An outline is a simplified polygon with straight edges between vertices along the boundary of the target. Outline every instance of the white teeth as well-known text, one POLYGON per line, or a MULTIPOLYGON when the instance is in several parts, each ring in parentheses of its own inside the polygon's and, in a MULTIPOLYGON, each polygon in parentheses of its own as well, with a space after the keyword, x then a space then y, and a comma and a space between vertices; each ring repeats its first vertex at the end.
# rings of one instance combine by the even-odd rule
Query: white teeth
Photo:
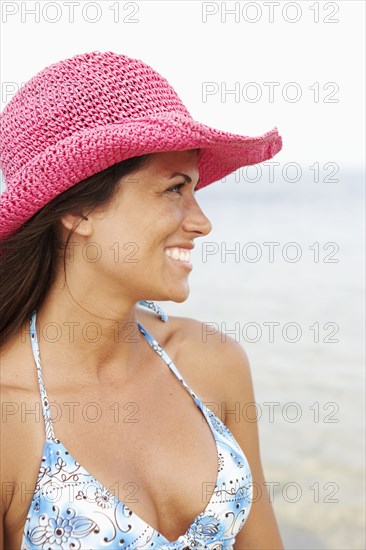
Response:
POLYGON ((165 253, 170 257, 176 260, 182 261, 185 262, 189 262, 190 260, 190 252, 184 249, 180 249, 175 247, 171 248, 165 249, 165 253))
POLYGON ((173 249, 172 252, 172 258, 176 260, 180 259, 180 253, 178 249, 173 249))

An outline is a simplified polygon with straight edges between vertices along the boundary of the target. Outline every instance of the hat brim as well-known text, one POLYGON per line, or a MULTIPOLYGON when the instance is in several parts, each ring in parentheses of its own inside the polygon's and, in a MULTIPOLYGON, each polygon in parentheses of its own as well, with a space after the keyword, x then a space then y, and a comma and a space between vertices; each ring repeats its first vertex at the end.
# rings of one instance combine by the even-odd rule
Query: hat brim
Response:
POLYGON ((186 116, 175 113, 165 112, 144 117, 91 128, 77 132, 50 146, 40 154, 27 163, 8 183, 0 198, 0 206, 7 215, 2 217, 0 223, 0 238, 3 239, 14 231, 55 197, 77 183, 125 159, 155 152, 180 151, 199 148, 198 165, 200 180, 197 191, 223 178, 243 166, 261 163, 271 158, 282 149, 282 139, 276 127, 262 135, 254 137, 235 134, 215 129, 186 116), (75 156, 80 160, 75 162, 75 156))

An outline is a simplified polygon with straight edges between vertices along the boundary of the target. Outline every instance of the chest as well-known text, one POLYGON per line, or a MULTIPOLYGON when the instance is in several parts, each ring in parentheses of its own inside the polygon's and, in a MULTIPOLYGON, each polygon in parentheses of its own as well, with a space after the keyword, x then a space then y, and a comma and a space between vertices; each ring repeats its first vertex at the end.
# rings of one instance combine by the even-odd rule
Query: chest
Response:
MULTIPOLYGON (((187 390, 167 366, 163 369, 156 368, 155 375, 145 379, 144 383, 125 392, 102 388, 82 392, 76 388, 65 393, 49 395, 55 435, 73 458, 106 489, 124 503, 148 525, 160 532, 169 540, 175 540, 186 531, 195 516, 203 511, 211 495, 217 476, 218 460, 216 444, 211 430, 202 413, 187 390)), ((37 475, 35 464, 40 464, 44 439, 44 427, 42 421, 32 426, 36 437, 28 439, 28 455, 36 458, 22 463, 20 478, 32 489, 35 485, 37 475)), ((203 394, 203 388, 190 387, 205 402, 217 401, 217 396, 203 394)), ((22 504, 22 517, 26 517, 33 493, 29 490, 22 504)), ((22 532, 21 528, 16 536, 21 540, 22 532)))

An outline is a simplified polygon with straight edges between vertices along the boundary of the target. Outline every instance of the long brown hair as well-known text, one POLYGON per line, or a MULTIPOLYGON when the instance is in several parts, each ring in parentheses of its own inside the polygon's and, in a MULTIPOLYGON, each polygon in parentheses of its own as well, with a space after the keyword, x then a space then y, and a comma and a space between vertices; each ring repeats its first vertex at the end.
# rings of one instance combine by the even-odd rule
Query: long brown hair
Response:
POLYGON ((151 155, 147 154, 122 161, 78 183, 54 198, 21 226, 16 232, 0 242, 0 344, 4 344, 8 338, 16 332, 30 316, 34 309, 41 306, 55 277, 57 261, 61 248, 63 252, 64 271, 66 276, 66 265, 65 258, 69 241, 77 226, 70 229, 65 245, 61 243, 59 231, 59 218, 67 213, 83 216, 97 207, 108 205, 116 195, 119 188, 118 183, 121 178, 136 171, 146 165, 151 155))

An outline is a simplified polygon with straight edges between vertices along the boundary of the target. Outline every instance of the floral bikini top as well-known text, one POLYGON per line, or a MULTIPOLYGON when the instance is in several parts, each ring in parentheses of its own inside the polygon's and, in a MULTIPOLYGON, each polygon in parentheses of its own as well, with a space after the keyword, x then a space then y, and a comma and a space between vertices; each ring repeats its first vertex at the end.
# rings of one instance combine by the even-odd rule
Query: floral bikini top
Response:
MULTIPOLYGON (((143 520, 84 469, 55 436, 51 419, 48 397, 43 383, 36 326, 36 309, 30 319, 30 329, 32 349, 37 369, 46 436, 37 482, 24 527, 21 550, 77 549, 99 550, 103 549, 142 550, 162 549, 167 550, 188 550, 192 548, 216 550, 233 549, 236 536, 242 528, 247 519, 251 505, 253 489, 251 471, 245 455, 232 434, 219 417, 209 410, 187 384, 175 365, 163 349, 138 321, 138 327, 155 352, 160 356, 190 394, 208 422, 215 440, 218 459, 218 472, 214 491, 205 509, 195 517, 187 531, 172 543, 143 520)), ((169 317, 152 301, 138 302, 156 312, 165 323, 169 317)))

